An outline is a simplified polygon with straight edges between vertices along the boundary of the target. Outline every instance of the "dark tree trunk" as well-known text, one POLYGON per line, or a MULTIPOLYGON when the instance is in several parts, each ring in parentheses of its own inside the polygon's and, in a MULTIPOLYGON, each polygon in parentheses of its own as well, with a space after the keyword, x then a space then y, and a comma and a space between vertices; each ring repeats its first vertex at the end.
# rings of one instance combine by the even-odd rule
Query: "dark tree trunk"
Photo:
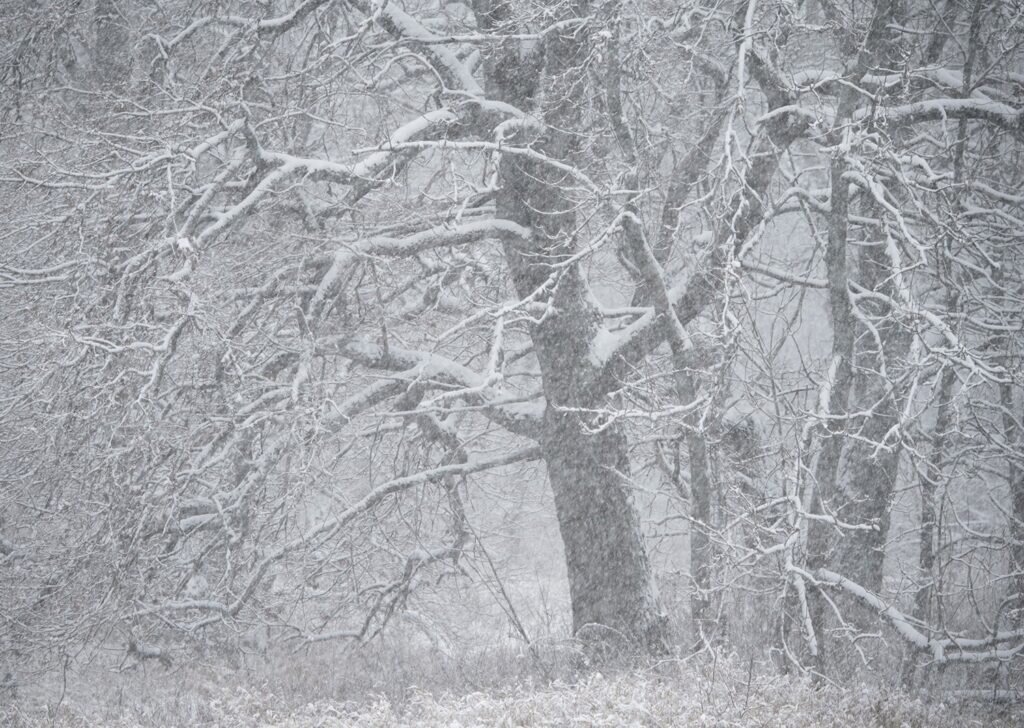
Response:
MULTIPOLYGON (((823 425, 826 429, 825 437, 816 465, 813 486, 812 510, 819 512, 831 494, 835 492, 846 424, 839 416, 846 414, 852 382, 852 364, 855 336, 850 300, 848 296, 847 250, 848 236, 848 188, 842 177, 847 165, 841 158, 833 158, 830 169, 831 187, 831 211, 825 260, 828 272, 831 323, 833 331, 832 360, 829 371, 829 396, 827 402, 829 418, 823 425)), ((824 673, 826 642, 824 638, 826 603, 818 593, 809 595, 809 611, 816 639, 815 653, 811 655, 816 671, 824 673)), ((821 568, 828 563, 831 535, 827 525, 812 520, 808 527, 808 563, 812 569, 821 568)))
POLYGON ((930 606, 934 583, 935 543, 937 523, 936 497, 938 488, 944 477, 943 470, 952 412, 952 398, 956 375, 952 368, 946 367, 940 382, 939 401, 930 459, 925 465, 925 470, 920 480, 921 501, 920 514, 921 527, 919 546, 919 568, 922 581, 915 595, 914 617, 927 623, 930 616, 930 606))
MULTIPOLYGON (((898 368, 904 364, 913 336, 900 320, 902 314, 896 310, 871 310, 865 314, 882 318, 874 326, 878 339, 859 328, 849 296, 847 269, 850 203, 846 162, 838 155, 831 165, 831 215, 829 233, 829 285, 835 341, 833 356, 841 358, 834 388, 834 414, 853 413, 853 418, 839 426, 842 437, 832 443, 827 456, 825 478, 819 480, 821 498, 844 522, 875 525, 874 531, 852 530, 833 531, 831 569, 873 591, 880 591, 890 519, 890 508, 898 474, 901 451, 900 437, 883 442, 901 414, 902 397, 898 384, 898 368)), ((857 60, 855 77, 878 65, 893 64, 901 51, 888 30, 889 24, 904 21, 906 9, 902 3, 880 1, 873 4, 871 25, 857 60)), ((858 285, 898 301, 901 295, 894 280, 898 272, 883 243, 875 241, 855 246, 859 254, 852 256, 858 285)), ((859 101, 851 88, 841 94, 837 120, 847 119, 859 101)), ((860 205, 871 209, 877 206, 867 195, 860 205)), ((884 209, 873 211, 880 219, 885 217, 884 209)))
MULTIPOLYGON (((850 411, 870 413, 848 423, 849 431, 857 436, 848 439, 841 463, 844 471, 838 479, 839 490, 829 495, 837 515, 849 524, 871 524, 875 530, 844 530, 836 540, 833 569, 871 591, 878 593, 883 585, 885 552, 890 522, 890 509, 897 482, 901 453, 901 437, 886 439, 898 423, 903 404, 900 380, 900 367, 905 364, 913 335, 900 323, 898 311, 878 311, 884 318, 875 325, 880 343, 870 336, 860 336, 855 352, 850 411)), ((857 264, 859 284, 870 290, 878 290, 896 301, 900 297, 893 283, 892 262, 881 245, 876 244, 861 248, 857 264)))
MULTIPOLYGON (((839 528, 819 523, 812 525, 808 548, 812 568, 825 567, 875 593, 883 591, 885 553, 891 519, 891 506, 897 483, 902 449, 899 438, 889 436, 900 415, 904 398, 893 370, 906 360, 912 336, 896 320, 895 312, 887 312, 887 318, 875 325, 881 342, 880 350, 859 343, 854 337, 853 313, 845 301, 833 310, 835 315, 845 311, 846 320, 834 319, 836 342, 833 355, 841 357, 833 382, 831 414, 850 416, 829 433, 816 468, 819 502, 832 515, 859 528, 839 528), (845 365, 853 349, 853 366, 845 365)), ((859 284, 895 297, 888 281, 889 268, 886 254, 876 246, 863 249, 857 267, 859 284)), ((824 673, 829 642, 825 633, 828 611, 823 599, 812 599, 812 617, 818 637, 817 668, 824 673)), ((846 621, 854 625, 870 623, 876 616, 860 605, 846 601, 846 621)), ((841 270, 845 264, 836 259, 831 261, 841 270)), ((837 201, 842 196, 833 184, 837 201)), ((833 296, 840 290, 837 278, 833 296)), ((843 281, 841 298, 847 298, 843 281)))
MULTIPOLYGON (((712 599, 713 552, 710 531, 712 524, 712 481, 708 458, 709 454, 705 434, 700 428, 700 411, 687 418, 688 430, 685 435, 687 448, 690 476, 691 519, 690 532, 690 567, 693 589, 690 600, 694 650, 698 651, 710 644, 717 630, 716 617, 712 599)), ((697 399, 692 375, 683 369, 676 373, 677 387, 682 403, 691 404, 697 399)))
MULTIPOLYGON (((505 243, 505 255, 518 295, 549 304, 554 312, 532 328, 531 335, 542 376, 547 405, 542 446, 565 550, 575 631, 588 642, 597 641, 648 653, 664 652, 667 645, 665 619, 660 613, 639 519, 628 486, 629 467, 628 446, 622 427, 605 422, 598 411, 608 407, 609 382, 602 380, 592 361, 591 345, 601 320, 577 264, 564 264, 575 253, 576 201, 566 191, 575 187, 565 173, 535 161, 507 155, 500 161, 497 215, 532 229, 531 241, 505 243), (557 272, 557 285, 549 285, 552 274, 557 272)), ((572 131, 581 127, 581 106, 586 98, 584 61, 589 48, 585 32, 575 27, 546 35, 542 50, 525 54, 519 41, 506 43, 485 60, 487 95, 538 114, 548 127, 541 138, 533 141, 523 132, 517 143, 533 142, 548 157, 571 164, 578 161, 578 138, 572 131), (535 95, 550 100, 538 110, 535 95)), ((475 7, 481 29, 493 29, 511 19, 510 8, 505 2, 484 0, 475 7)), ((587 16, 586 3, 578 3, 570 10, 578 18, 587 16)))
MULTIPOLYGON (((828 270, 833 341, 828 423, 826 436, 815 470, 816 487, 813 510, 824 510, 850 525, 873 526, 873 530, 839 528, 819 522, 811 523, 808 544, 808 561, 812 569, 826 567, 876 593, 883 585, 885 552, 890 522, 890 509, 898 475, 901 450, 899 441, 885 441, 900 413, 902 397, 889 371, 905 361, 911 339, 909 332, 901 327, 895 311, 882 312, 886 318, 876 325, 880 346, 876 346, 872 337, 858 337, 856 318, 849 296, 849 191, 844 175, 847 165, 838 157, 831 164, 831 214, 826 262, 828 270)), ((879 290, 892 298, 898 297, 891 281, 891 261, 878 244, 864 247, 856 261, 857 282, 869 290, 879 290)), ((824 673, 828 641, 825 634, 827 608, 823 599, 815 594, 810 603, 812 621, 817 637, 816 669, 824 673)))
POLYGON ((94 12, 94 23, 96 36, 94 50, 94 64, 99 82, 105 86, 120 86, 127 81, 131 66, 131 52, 124 17, 119 10, 118 3, 113 0, 97 0, 94 12))
POLYGON ((712 604, 712 544, 709 533, 711 525, 711 481, 707 459, 708 455, 705 438, 699 433, 689 433, 687 439, 691 476, 692 516, 690 547, 691 572, 694 582, 694 592, 691 598, 691 606, 696 650, 700 649, 711 642, 716 629, 716 616, 712 604))
MULTIPOLYGON (((1018 626, 1024 623, 1024 469, 1017 457, 1011 456, 1007 458, 1007 479, 1011 504, 1011 515, 1009 526, 1010 550, 1009 558, 1010 592, 1010 606, 1014 613, 1014 624, 1018 626)), ((1004 384, 1000 386, 1000 402, 1003 414, 1004 435, 1008 448, 1013 452, 1019 453, 1022 442, 1019 421, 1014 416, 1016 409, 1012 386, 1004 384)))
MULTIPOLYGON (((949 443, 949 433, 952 416, 952 399, 956 376, 955 372, 950 366, 943 371, 939 385, 937 417, 931 439, 930 456, 919 478, 920 502, 920 531, 918 561, 920 582, 914 596, 913 616, 922 623, 932 623, 932 607, 935 578, 935 543, 938 526, 937 521, 936 496, 940 485, 945 478, 944 469, 946 449, 949 443)), ((907 688, 912 685, 916 667, 915 655, 909 655, 904 662, 902 670, 902 681, 907 688)))
MULTIPOLYGON (((879 591, 883 583, 885 551, 890 521, 890 508, 899 468, 900 448, 898 439, 877 448, 899 416, 901 396, 889 370, 905 360, 911 338, 900 325, 897 311, 881 312, 885 319, 876 326, 880 342, 876 347, 871 336, 860 336, 849 289, 850 245, 850 198, 845 155, 836 154, 830 163, 830 214, 826 259, 833 339, 827 433, 815 470, 815 491, 811 509, 829 512, 849 524, 874 525, 874 530, 837 529, 820 521, 809 524, 808 563, 812 568, 826 567, 872 591, 879 591)), ((902 4, 880 0, 872 4, 871 22, 849 77, 855 82, 877 64, 889 62, 899 50, 887 28, 906 12, 902 4)), ((891 263, 884 249, 877 242, 864 247, 855 263, 858 283, 867 289, 878 290, 894 298, 891 263)), ((814 592, 809 601, 812 624, 817 637, 816 669, 823 674, 826 670, 828 608, 821 594, 814 592)), ((859 102, 854 89, 842 90, 831 137, 837 145, 842 139, 844 126, 859 102)), ((867 615, 856 605, 850 606, 854 624, 867 615)))
POLYGON ((574 629, 585 641, 618 644, 650 653, 664 652, 666 646, 665 625, 654 596, 650 569, 638 516, 623 476, 629 471, 625 436, 614 427, 596 435, 587 432, 577 416, 553 411, 550 407, 546 419, 544 451, 565 552, 571 597, 574 629))

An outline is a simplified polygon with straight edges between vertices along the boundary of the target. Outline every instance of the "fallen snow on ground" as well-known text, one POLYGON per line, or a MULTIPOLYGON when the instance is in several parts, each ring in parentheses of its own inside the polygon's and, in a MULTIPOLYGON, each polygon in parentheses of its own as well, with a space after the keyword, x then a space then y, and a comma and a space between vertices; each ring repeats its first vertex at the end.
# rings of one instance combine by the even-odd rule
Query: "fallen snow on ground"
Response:
POLYGON ((570 726, 784 726, 793 728, 827 726, 895 728, 993 726, 1018 726, 1024 724, 1024 707, 977 703, 928 701, 898 693, 884 693, 874 689, 817 689, 805 681, 781 677, 744 676, 740 671, 665 674, 661 671, 604 676, 595 673, 571 685, 558 682, 542 688, 520 687, 457 695, 413 692, 402 702, 381 698, 358 703, 321 700, 292 709, 281 709, 270 691, 246 689, 221 690, 208 697, 197 713, 187 717, 154 707, 152 714, 116 719, 82 716, 65 706, 54 723, 45 714, 6 714, 0 709, 0 724, 25 727, 38 725, 131 727, 145 725, 271 726, 277 728, 361 726, 373 727, 570 726))

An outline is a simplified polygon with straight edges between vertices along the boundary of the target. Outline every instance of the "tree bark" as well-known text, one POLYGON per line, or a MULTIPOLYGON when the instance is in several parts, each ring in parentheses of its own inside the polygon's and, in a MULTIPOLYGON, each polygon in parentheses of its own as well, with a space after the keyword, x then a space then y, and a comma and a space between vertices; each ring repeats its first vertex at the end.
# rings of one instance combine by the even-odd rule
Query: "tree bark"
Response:
MULTIPOLYGON (((600 411, 608 407, 608 392, 591 362, 591 347, 601 319, 577 264, 567 261, 575 253, 576 201, 565 191, 573 187, 565 173, 543 163, 505 156, 500 163, 496 214, 533 230, 529 242, 507 241, 503 250, 518 295, 547 303, 553 311, 532 327, 531 336, 541 372, 547 407, 541 444, 554 497, 565 554, 571 596, 574 631, 587 642, 601 642, 641 652, 660 653, 667 649, 666 622, 659 608, 639 519, 628 488, 629 462, 627 438, 621 426, 603 421, 600 411)), ((581 106, 585 101, 587 36, 582 28, 571 27, 547 34, 541 51, 527 51, 516 41, 498 48, 485 62, 486 95, 538 114, 548 129, 534 146, 550 158, 570 164, 579 161, 577 129, 581 126, 581 106), (539 95, 548 100, 538 111, 533 99, 539 95)), ((477 20, 482 30, 492 30, 513 17, 508 2, 477 2, 477 20)), ((564 19, 587 17, 587 3, 573 3, 564 19)))
POLYGON ((125 21, 119 12, 118 5, 114 0, 97 0, 94 12, 95 37, 94 64, 99 83, 106 87, 119 87, 127 81, 130 70, 130 51, 127 32, 123 25, 125 21))
POLYGON ((940 382, 938 410, 934 432, 930 458, 920 480, 921 502, 920 513, 921 525, 918 563, 922 582, 915 595, 914 617, 928 623, 934 580, 936 521, 936 494, 944 476, 943 469, 952 415, 952 401, 956 372, 948 366, 944 371, 940 382))
MULTIPOLYGON (((713 569, 713 549, 710 533, 712 526, 712 496, 713 484, 709 465, 707 440, 699 422, 700 415, 699 410, 687 419, 686 439, 690 476, 691 513, 690 536, 690 567, 693 589, 690 600, 694 650, 699 651, 710 645, 717 630, 716 617, 711 594, 713 569)), ((676 373, 677 388, 684 404, 693 404, 697 399, 692 375, 682 368, 676 373)))
POLYGON ((599 642, 654 653, 666 650, 665 624, 654 594, 652 576, 638 516, 624 479, 628 466, 626 438, 618 428, 611 428, 597 435, 587 432, 577 416, 559 412, 549 407, 543 451, 554 496, 557 516, 564 547, 571 596, 574 631, 586 642, 599 642))
MULTIPOLYGON (((1008 529, 1010 542, 1009 557, 1009 602, 1014 613, 1013 618, 1015 626, 1024 624, 1024 469, 1017 458, 1012 456, 1007 458, 1007 481, 1009 489, 1011 512, 1008 529)), ((1006 444, 1010 451, 1019 452, 1022 440, 1019 422, 1024 421, 1013 417, 1016 410, 1012 386, 1003 383, 1000 387, 1000 401, 1006 444)))

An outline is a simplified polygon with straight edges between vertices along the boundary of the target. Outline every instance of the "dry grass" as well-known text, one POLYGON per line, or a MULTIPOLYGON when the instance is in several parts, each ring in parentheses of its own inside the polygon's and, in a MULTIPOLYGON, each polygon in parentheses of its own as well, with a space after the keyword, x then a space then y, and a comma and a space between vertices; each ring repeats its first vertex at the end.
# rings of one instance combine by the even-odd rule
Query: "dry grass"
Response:
POLYGON ((723 659, 697 664, 682 661, 581 673, 574 652, 563 647, 545 649, 542 664, 511 648, 480 651, 453 659, 393 646, 367 653, 327 651, 278 659, 271 665, 234 673, 198 668, 168 672, 161 669, 102 679, 95 675, 68 690, 57 711, 38 700, 0 708, 0 724, 14 728, 98 726, 124 727, 149 726, 275 726, 281 728, 316 726, 705 726, 869 726, 881 728, 957 728, 1024 725, 1024 707, 923 699, 898 692, 865 687, 842 690, 832 687, 817 689, 806 680, 759 672, 753 665, 723 659))

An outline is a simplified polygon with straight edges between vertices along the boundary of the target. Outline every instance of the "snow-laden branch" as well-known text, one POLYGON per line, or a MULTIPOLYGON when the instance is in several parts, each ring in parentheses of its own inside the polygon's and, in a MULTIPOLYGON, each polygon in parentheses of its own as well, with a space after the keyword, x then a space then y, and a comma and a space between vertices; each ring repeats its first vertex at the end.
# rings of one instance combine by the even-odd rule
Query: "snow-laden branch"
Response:
MULTIPOLYGON (((195 497, 179 504, 173 526, 178 532, 187 533, 215 525, 227 511, 234 512, 243 507, 253 491, 260 487, 292 442, 288 432, 283 432, 269 439, 262 453, 243 474, 233 490, 210 497, 195 497)), ((293 386, 281 386, 265 394, 235 412, 235 421, 197 454, 194 467, 182 473, 184 477, 194 478, 227 459, 235 446, 251 432, 252 419, 258 417, 276 404, 290 398, 293 392, 293 386)), ((321 406, 323 418, 319 424, 319 430, 335 431, 359 414, 404 391, 404 384, 399 381, 384 381, 370 385, 355 395, 340 402, 328 401, 321 406)))
POLYGON ((45 179, 31 176, 16 168, 10 170, 13 176, 0 176, 0 182, 24 184, 41 189, 95 191, 115 189, 131 176, 140 176, 153 171, 181 157, 185 158, 189 166, 194 168, 195 162, 243 128, 244 120, 237 120, 188 149, 175 144, 141 156, 129 164, 100 171, 87 171, 83 169, 67 169, 50 162, 49 166, 59 179, 45 179))
POLYGON ((429 112, 406 123, 392 134, 387 141, 380 146, 381 151, 371 155, 352 167, 350 171, 351 177, 365 179, 375 179, 380 172, 392 164, 394 156, 393 152, 398 145, 440 138, 445 130, 460 120, 459 116, 452 108, 444 107, 437 110, 429 112))
POLYGON ((1024 206, 1024 195, 1010 193, 1005 190, 998 190, 983 182, 975 180, 967 183, 969 187, 1001 202, 1016 206, 1024 206))
MULTIPOLYGON (((959 93, 964 87, 963 71, 942 67, 922 67, 899 73, 866 73, 854 83, 839 72, 822 68, 809 68, 796 71, 789 76, 790 83, 801 93, 812 92, 816 94, 837 94, 844 88, 849 88, 862 94, 866 100, 875 100, 880 92, 897 92, 905 89, 908 83, 921 89, 935 88, 959 93)), ((987 86, 973 88, 972 97, 984 101, 989 100, 987 93, 997 93, 992 84, 997 86, 1006 83, 1001 79, 989 77, 984 80, 987 86)))
POLYGON ((984 99, 938 98, 903 105, 861 109, 853 114, 853 121, 865 121, 873 116, 878 120, 894 125, 907 125, 925 121, 943 121, 951 119, 962 119, 986 121, 1018 134, 1024 134, 1024 110, 1000 102, 984 99))
POLYGON ((906 641, 919 650, 929 652, 936 663, 960 662, 982 662, 996 660, 1009 660, 1024 653, 1024 630, 1001 631, 984 638, 971 638, 949 637, 934 639, 927 635, 938 631, 923 626, 919 628, 916 622, 880 597, 854 582, 834 572, 824 569, 817 569, 813 575, 817 583, 839 588, 878 612, 906 641), (1014 642, 1018 644, 1007 647, 999 646, 1014 642))
POLYGON ((329 266, 306 307, 307 320, 318 320, 326 303, 333 298, 342 282, 345 274, 361 257, 374 256, 389 258, 411 257, 432 249, 467 245, 491 238, 503 238, 510 237, 529 240, 530 230, 511 221, 493 218, 473 221, 454 226, 440 225, 403 238, 392 238, 383 236, 371 237, 354 245, 340 248, 322 264, 329 266))
MULTIPOLYGON (((751 52, 751 72, 771 99, 771 111, 779 111, 758 124, 758 130, 747 156, 748 162, 742 174, 742 184, 732 192, 727 203, 727 212, 720 217, 715 229, 705 240, 709 248, 705 260, 694 267, 695 271, 688 281, 672 285, 668 291, 677 321, 684 327, 703 313, 723 289, 724 282, 735 273, 729 267, 739 268, 742 260, 757 240, 771 212, 764 202, 766 194, 776 174, 781 156, 790 145, 805 134, 810 124, 810 119, 790 110, 792 100, 786 88, 771 85, 779 82, 760 59, 759 53, 751 52)), ((634 362, 657 348, 667 335, 663 317, 652 316, 642 318, 619 333, 615 341, 605 341, 602 349, 605 373, 619 356, 634 362)))
POLYGON ((446 47, 447 39, 432 32, 417 20, 402 10, 396 2, 377 2, 369 3, 362 0, 349 0, 351 4, 370 16, 389 33, 412 47, 427 58, 449 89, 464 91, 475 96, 483 96, 483 90, 472 74, 468 67, 450 48, 446 47))
POLYGON ((806 287, 824 289, 828 287, 828 282, 826 279, 805 277, 793 274, 788 271, 779 269, 774 267, 745 261, 741 261, 742 268, 747 271, 765 276, 783 282, 806 287))
POLYGON ((429 229, 404 238, 377 237, 368 239, 359 249, 361 253, 386 257, 408 257, 434 248, 465 245, 489 238, 508 237, 518 238, 525 241, 530 239, 531 230, 509 220, 495 218, 470 222, 451 227, 441 226, 429 229))
MULTIPOLYGON (((199 250, 207 246, 229 227, 243 217, 285 180, 301 175, 303 180, 331 181, 346 185, 378 182, 380 175, 394 165, 396 151, 417 151, 434 145, 453 146, 450 142, 439 141, 451 127, 464 121, 462 114, 450 107, 443 107, 419 116, 403 124, 372 154, 355 164, 346 164, 327 159, 304 157, 283 152, 265 150, 256 145, 252 152, 258 156, 258 162, 271 169, 245 197, 226 210, 216 213, 214 222, 201 231, 194 243, 199 250)), ((481 109, 486 113, 521 115, 520 111, 506 104, 480 103, 466 104, 467 111, 473 108, 481 109)), ((409 241, 410 245, 434 246, 428 233, 417 241, 409 241)), ((508 222, 505 233, 520 234, 521 230, 512 228, 508 222)), ((386 254, 387 243, 382 243, 379 254, 386 254)), ((544 156, 525 149, 523 153, 544 156)), ((174 274, 177 279, 183 274, 174 274)), ((198 217, 194 210, 192 217, 198 217)))
POLYGON ((250 26, 261 36, 276 36, 287 32, 318 8, 334 1, 332 0, 305 0, 290 11, 281 15, 256 21, 248 17, 232 15, 209 16, 196 19, 172 38, 166 39, 154 33, 145 36, 154 40, 165 59, 168 53, 203 28, 218 25, 243 29, 250 26))
MULTIPOLYGON (((895 299, 883 293, 867 289, 855 282, 848 281, 850 294, 853 299, 872 299, 907 316, 923 320, 950 345, 947 353, 959 361, 966 367, 994 381, 1001 381, 1005 376, 1002 368, 990 366, 969 354, 961 340, 947 323, 936 313, 914 302, 895 299)), ((828 282, 824 279, 798 276, 777 268, 743 261, 741 267, 745 270, 784 282, 806 287, 823 289, 828 287, 828 282)))
MULTIPOLYGON (((562 162, 535 149, 528 147, 509 146, 498 142, 474 141, 428 140, 403 142, 392 139, 374 149, 387 150, 376 153, 396 152, 434 148, 445 150, 478 150, 495 153, 510 154, 527 158, 558 170, 578 181, 587 189, 595 194, 604 195, 627 191, 609 189, 598 184, 578 167, 562 162)), ((354 153, 366 152, 372 150, 358 150, 354 153)))
MULTIPOLYGON (((320 339, 304 356, 342 355, 364 366, 395 372, 394 379, 378 383, 341 402, 326 401, 323 405, 323 425, 332 431, 346 424, 356 415, 403 391, 414 382, 429 383, 455 389, 448 395, 457 396, 481 408, 485 416, 514 434, 536 439, 539 435, 544 402, 510 400, 496 396, 491 379, 455 362, 435 354, 353 340, 343 336, 320 339)), ((295 381, 268 391, 252 402, 236 411, 233 423, 198 454, 195 467, 187 474, 195 476, 222 462, 252 424, 252 420, 286 400, 295 398, 301 372, 301 366, 295 381)), ((260 456, 245 473, 234 489, 220 496, 230 510, 240 507, 254 490, 263 483, 291 443, 289 432, 283 432, 268 440, 260 456)), ((213 501, 193 504, 186 519, 178 522, 179 530, 184 531, 212 524, 218 515, 213 501)))
POLYGON ((490 385, 488 378, 463 365, 434 353, 380 345, 347 337, 328 337, 317 342, 317 350, 341 355, 369 368, 403 372, 412 379, 456 387, 448 396, 463 396, 470 402, 483 407, 483 412, 496 423, 516 434, 535 439, 539 436, 545 406, 543 401, 522 401, 503 399, 490 385))
POLYGON ((290 553, 328 539, 359 516, 370 511, 386 499, 422 484, 438 481, 451 476, 464 476, 511 464, 539 459, 540 447, 530 447, 493 458, 468 457, 466 462, 436 467, 386 482, 374 488, 362 498, 339 513, 314 525, 301 535, 270 550, 255 567, 247 582, 233 602, 228 603, 214 600, 178 600, 147 606, 135 611, 131 616, 136 617, 178 611, 198 611, 213 612, 214 616, 204 618, 191 625, 189 629, 198 629, 224 617, 237 615, 248 602, 272 565, 290 553))
MULTIPOLYGON (((253 151, 260 163, 270 169, 245 197, 227 209, 214 214, 214 222, 201 230, 191 245, 200 250, 208 246, 223 232, 241 219, 263 199, 276 190, 279 184, 288 179, 301 174, 305 180, 332 181, 347 185, 374 178, 394 160, 390 152, 377 153, 353 165, 340 163, 327 159, 303 157, 282 152, 264 150, 257 145, 253 151)), ((447 127, 458 120, 458 115, 446 106, 412 119, 394 132, 391 138, 391 143, 402 143, 428 136, 443 135, 447 127)), ((182 269, 167 278, 177 281, 189 274, 194 264, 190 258, 182 269)), ((191 211, 190 219, 198 219, 201 209, 191 211)), ((200 202, 207 203, 213 194, 203 196, 200 202)))
MULTIPOLYGON (((894 311, 898 311, 907 316, 923 320, 949 344, 948 355, 955 358, 972 371, 992 381, 1005 381, 1006 375, 1004 367, 990 364, 971 355, 959 337, 953 330, 939 315, 925 307, 899 301, 882 293, 867 289, 855 282, 849 281, 850 296, 853 301, 860 299, 870 299, 880 302, 894 311)), ((867 319, 861 318, 863 324, 867 319)))
MULTIPOLYGON (((332 181, 347 185, 361 179, 371 179, 391 162, 393 155, 387 152, 372 155, 354 165, 339 163, 327 159, 303 157, 282 152, 269 151, 260 148, 256 150, 261 162, 289 173, 301 173, 308 179, 319 181, 332 181)), ((390 149, 394 145, 432 137, 459 121, 459 115, 450 107, 443 107, 416 117, 405 123, 391 134, 388 141, 381 145, 381 149, 390 149)))
POLYGON ((61 263, 46 268, 26 269, 0 264, 0 288, 37 285, 66 281, 72 279, 74 270, 86 264, 87 260, 75 260, 61 263))

